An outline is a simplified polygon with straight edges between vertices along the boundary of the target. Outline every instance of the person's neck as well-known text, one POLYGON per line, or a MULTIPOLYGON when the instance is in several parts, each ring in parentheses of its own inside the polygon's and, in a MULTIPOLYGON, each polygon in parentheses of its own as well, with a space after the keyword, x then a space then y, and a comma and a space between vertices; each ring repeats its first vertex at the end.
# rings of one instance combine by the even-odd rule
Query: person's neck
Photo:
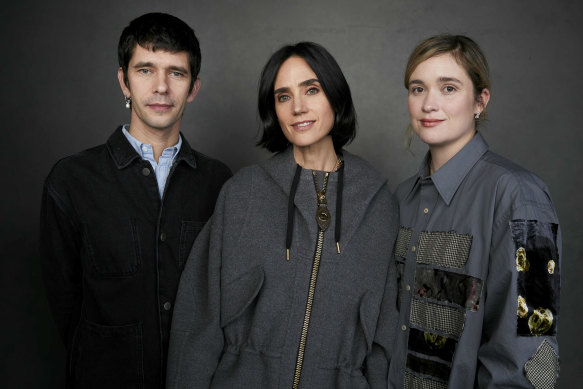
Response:
POLYGON ((449 161, 452 158, 468 144, 477 132, 474 130, 471 134, 456 141, 455 143, 443 145, 435 145, 429 147, 431 157, 430 162, 429 171, 430 169, 430 175, 433 174, 449 161))
POLYGON ((335 151, 331 137, 328 137, 316 144, 308 146, 299 146, 293 145, 293 153, 295 162, 306 169, 332 172, 337 166, 338 158, 335 151))
POLYGON ((177 144, 179 139, 179 129, 178 125, 174 128, 165 130, 158 130, 140 126, 133 126, 130 122, 130 126, 128 131, 131 135, 142 143, 152 145, 154 159, 157 163, 164 149, 171 147, 177 144))

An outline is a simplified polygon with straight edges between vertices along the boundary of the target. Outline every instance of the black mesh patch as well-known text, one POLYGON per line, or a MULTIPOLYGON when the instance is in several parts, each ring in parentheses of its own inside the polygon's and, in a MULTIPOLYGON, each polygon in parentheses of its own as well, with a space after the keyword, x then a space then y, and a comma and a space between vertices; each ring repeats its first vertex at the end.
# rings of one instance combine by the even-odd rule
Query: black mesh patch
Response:
POLYGON ((399 256, 406 259, 413 229, 407 228, 401 226, 399 230, 395 245, 395 255, 399 256))
POLYGON ((415 326, 445 334, 459 339, 463 330, 465 322, 465 310, 457 309, 452 307, 421 301, 414 297, 411 304, 410 320, 415 326))
POLYGON ((409 334, 408 346, 409 350, 428 355, 438 357, 448 362, 452 362, 457 342, 457 341, 443 336, 428 332, 424 332, 411 327, 409 334))
POLYGON ((404 377, 404 383, 403 388, 406 389, 447 389, 447 383, 442 382, 427 378, 418 377, 406 371, 404 377))
POLYGON ((510 225, 515 252, 510 254, 515 258, 517 279, 517 334, 523 336, 555 335, 556 331, 559 311, 560 273, 560 265, 556 241, 558 225, 553 223, 547 223, 534 220, 511 220, 510 225))
POLYGON ((436 265, 444 267, 460 269, 464 267, 469 256, 472 242, 472 235, 466 234, 458 234, 452 231, 448 232, 425 232, 421 232, 418 248, 417 262, 427 264, 436 265))
POLYGON ((415 289, 414 291, 417 296, 456 304, 468 310, 477 311, 479 304, 482 287, 482 280, 467 275, 429 268, 418 267, 416 270, 415 283, 415 289))
POLYGON ((418 357, 408 353, 407 358, 407 368, 415 372, 425 375, 431 376, 439 379, 444 381, 448 381, 451 369, 449 365, 435 361, 418 357))
POLYGON ((537 389, 551 389, 555 387, 559 372, 559 362, 558 357, 553 347, 545 340, 538 348, 536 352, 524 366, 525 375, 529 382, 537 389))

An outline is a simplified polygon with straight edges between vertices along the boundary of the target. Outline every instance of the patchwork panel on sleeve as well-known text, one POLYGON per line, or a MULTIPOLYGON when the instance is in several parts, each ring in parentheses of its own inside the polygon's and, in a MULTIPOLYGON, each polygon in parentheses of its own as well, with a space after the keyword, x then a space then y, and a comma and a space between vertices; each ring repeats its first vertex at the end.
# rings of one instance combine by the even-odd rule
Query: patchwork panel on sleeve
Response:
POLYGON ((453 307, 427 302, 414 298, 411 303, 410 322, 416 326, 453 337, 457 339, 461 336, 465 322, 465 310, 457 309, 453 307))
POLYGON ((415 278, 415 294, 420 297, 451 303, 472 311, 477 311, 479 304, 482 288, 482 280, 466 275, 437 269, 421 267, 417 267, 415 278))
POLYGON ((556 331, 559 312, 560 272, 560 261, 558 257, 557 240, 558 225, 534 220, 511 220, 510 225, 515 251, 514 255, 515 259, 517 278, 517 335, 524 336, 556 335, 556 331))
POLYGON ((421 377, 416 376, 406 371, 404 377, 404 383, 403 388, 406 389, 447 389, 447 383, 439 381, 432 379, 421 377))
POLYGON ((401 226, 399 230, 395 245, 395 255, 399 256, 403 258, 406 258, 413 230, 412 228, 406 228, 401 226))
POLYGON ((459 234, 453 231, 447 232, 435 232, 423 231, 420 235, 418 247, 417 262, 430 265, 436 265, 444 267, 460 269, 464 267, 468 259, 472 242, 472 235, 466 234, 459 234))
POLYGON ((559 361, 558 356, 553 347, 545 340, 538 348, 536 352, 527 362, 524 367, 525 375, 529 382, 533 385, 535 389, 540 389, 555 388, 559 372, 559 361))

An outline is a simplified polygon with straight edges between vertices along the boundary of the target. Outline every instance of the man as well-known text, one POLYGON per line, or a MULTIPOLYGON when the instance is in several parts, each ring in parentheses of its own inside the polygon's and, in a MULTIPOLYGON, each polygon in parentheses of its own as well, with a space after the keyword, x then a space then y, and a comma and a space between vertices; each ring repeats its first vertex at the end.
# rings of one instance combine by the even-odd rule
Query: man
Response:
POLYGON ((123 31, 118 46, 119 69, 118 78, 127 106, 131 111, 130 124, 118 128, 104 144, 58 161, 45 182, 41 216, 41 248, 43 269, 49 302, 59 330, 68 351, 67 387, 84 388, 163 388, 165 380, 166 358, 174 299, 181 272, 194 239, 212 213, 217 195, 231 173, 225 165, 194 151, 180 133, 181 120, 186 104, 194 100, 199 89, 200 49, 193 30, 180 19, 166 14, 152 13, 134 19, 123 31))

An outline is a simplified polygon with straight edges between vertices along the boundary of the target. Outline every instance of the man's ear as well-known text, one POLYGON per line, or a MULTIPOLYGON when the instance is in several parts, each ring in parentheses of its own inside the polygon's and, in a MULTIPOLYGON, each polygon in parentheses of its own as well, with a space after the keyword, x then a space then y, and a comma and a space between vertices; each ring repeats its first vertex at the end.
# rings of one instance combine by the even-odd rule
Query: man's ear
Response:
POLYGON ((201 86, 200 76, 199 78, 198 75, 195 81, 194 81, 192 89, 187 98, 187 102, 192 102, 195 98, 201 86))
POLYGON ((131 93, 130 89, 128 87, 125 82, 124 77, 124 73, 122 68, 120 67, 117 74, 118 79, 122 92, 126 98, 129 97, 130 97, 131 93))

